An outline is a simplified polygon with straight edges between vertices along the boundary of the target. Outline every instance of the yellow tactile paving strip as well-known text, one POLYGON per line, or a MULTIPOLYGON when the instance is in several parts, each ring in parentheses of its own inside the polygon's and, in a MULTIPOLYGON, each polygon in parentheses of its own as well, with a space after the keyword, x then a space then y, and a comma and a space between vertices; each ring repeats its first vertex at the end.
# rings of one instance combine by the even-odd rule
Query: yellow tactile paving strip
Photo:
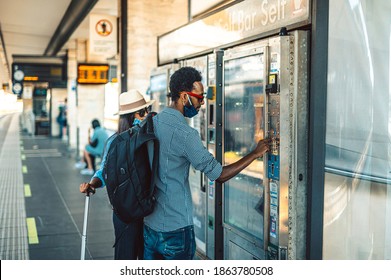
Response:
POLYGON ((0 118, 0 125, 3 129, 0 133, 6 133, 3 144, 0 147, 0 238, 0 260, 24 260, 29 259, 28 244, 28 234, 26 222, 25 200, 25 187, 23 183, 20 140, 19 131, 19 114, 11 114, 0 118), (9 127, 6 127, 5 123, 10 121, 9 127))

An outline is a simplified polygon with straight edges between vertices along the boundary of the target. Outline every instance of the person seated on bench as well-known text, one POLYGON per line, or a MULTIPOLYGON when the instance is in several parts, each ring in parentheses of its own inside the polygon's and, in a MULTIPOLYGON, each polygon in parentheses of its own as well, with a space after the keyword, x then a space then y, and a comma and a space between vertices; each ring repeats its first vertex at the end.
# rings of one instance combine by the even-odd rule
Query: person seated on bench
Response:
MULTIPOLYGON (((108 134, 106 130, 100 126, 100 122, 95 118, 92 122, 92 128, 94 129, 92 137, 88 139, 89 144, 85 145, 85 149, 83 152, 83 160, 75 164, 75 167, 80 169, 83 168, 80 172, 83 175, 93 175, 95 171, 94 168, 94 161, 96 157, 100 157, 102 156, 105 143, 108 138, 108 134)), ((90 127, 89 131, 88 135, 90 135, 90 127)))

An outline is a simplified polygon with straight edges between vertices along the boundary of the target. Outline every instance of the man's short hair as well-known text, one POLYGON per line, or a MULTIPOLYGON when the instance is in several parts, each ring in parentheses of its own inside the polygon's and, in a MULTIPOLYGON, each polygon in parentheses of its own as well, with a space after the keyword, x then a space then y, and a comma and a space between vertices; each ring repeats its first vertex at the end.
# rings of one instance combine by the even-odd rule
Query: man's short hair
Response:
POLYGON ((193 88, 193 83, 196 82, 201 81, 202 79, 201 73, 199 71, 192 67, 182 67, 173 73, 170 79, 169 87, 170 91, 170 94, 172 101, 176 101, 179 97, 179 93, 183 91, 186 91, 191 92, 193 88))

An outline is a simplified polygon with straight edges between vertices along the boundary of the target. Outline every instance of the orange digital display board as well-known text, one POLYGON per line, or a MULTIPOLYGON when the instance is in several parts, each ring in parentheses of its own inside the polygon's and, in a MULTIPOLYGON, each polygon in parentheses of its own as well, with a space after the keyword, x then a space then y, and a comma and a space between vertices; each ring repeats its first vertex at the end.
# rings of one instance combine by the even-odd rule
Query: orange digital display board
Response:
POLYGON ((78 71, 77 82, 80 84, 104 84, 108 83, 108 81, 109 65, 101 64, 79 64, 78 67, 78 71))

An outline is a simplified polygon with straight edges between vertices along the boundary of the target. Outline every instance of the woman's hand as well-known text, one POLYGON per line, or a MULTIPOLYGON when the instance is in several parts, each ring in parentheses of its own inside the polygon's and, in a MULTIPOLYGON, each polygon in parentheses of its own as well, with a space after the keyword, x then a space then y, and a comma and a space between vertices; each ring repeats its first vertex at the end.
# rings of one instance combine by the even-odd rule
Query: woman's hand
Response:
POLYGON ((95 188, 89 183, 85 183, 85 182, 81 184, 80 183, 79 189, 81 193, 86 193, 88 196, 90 193, 94 194, 95 192, 95 188))

